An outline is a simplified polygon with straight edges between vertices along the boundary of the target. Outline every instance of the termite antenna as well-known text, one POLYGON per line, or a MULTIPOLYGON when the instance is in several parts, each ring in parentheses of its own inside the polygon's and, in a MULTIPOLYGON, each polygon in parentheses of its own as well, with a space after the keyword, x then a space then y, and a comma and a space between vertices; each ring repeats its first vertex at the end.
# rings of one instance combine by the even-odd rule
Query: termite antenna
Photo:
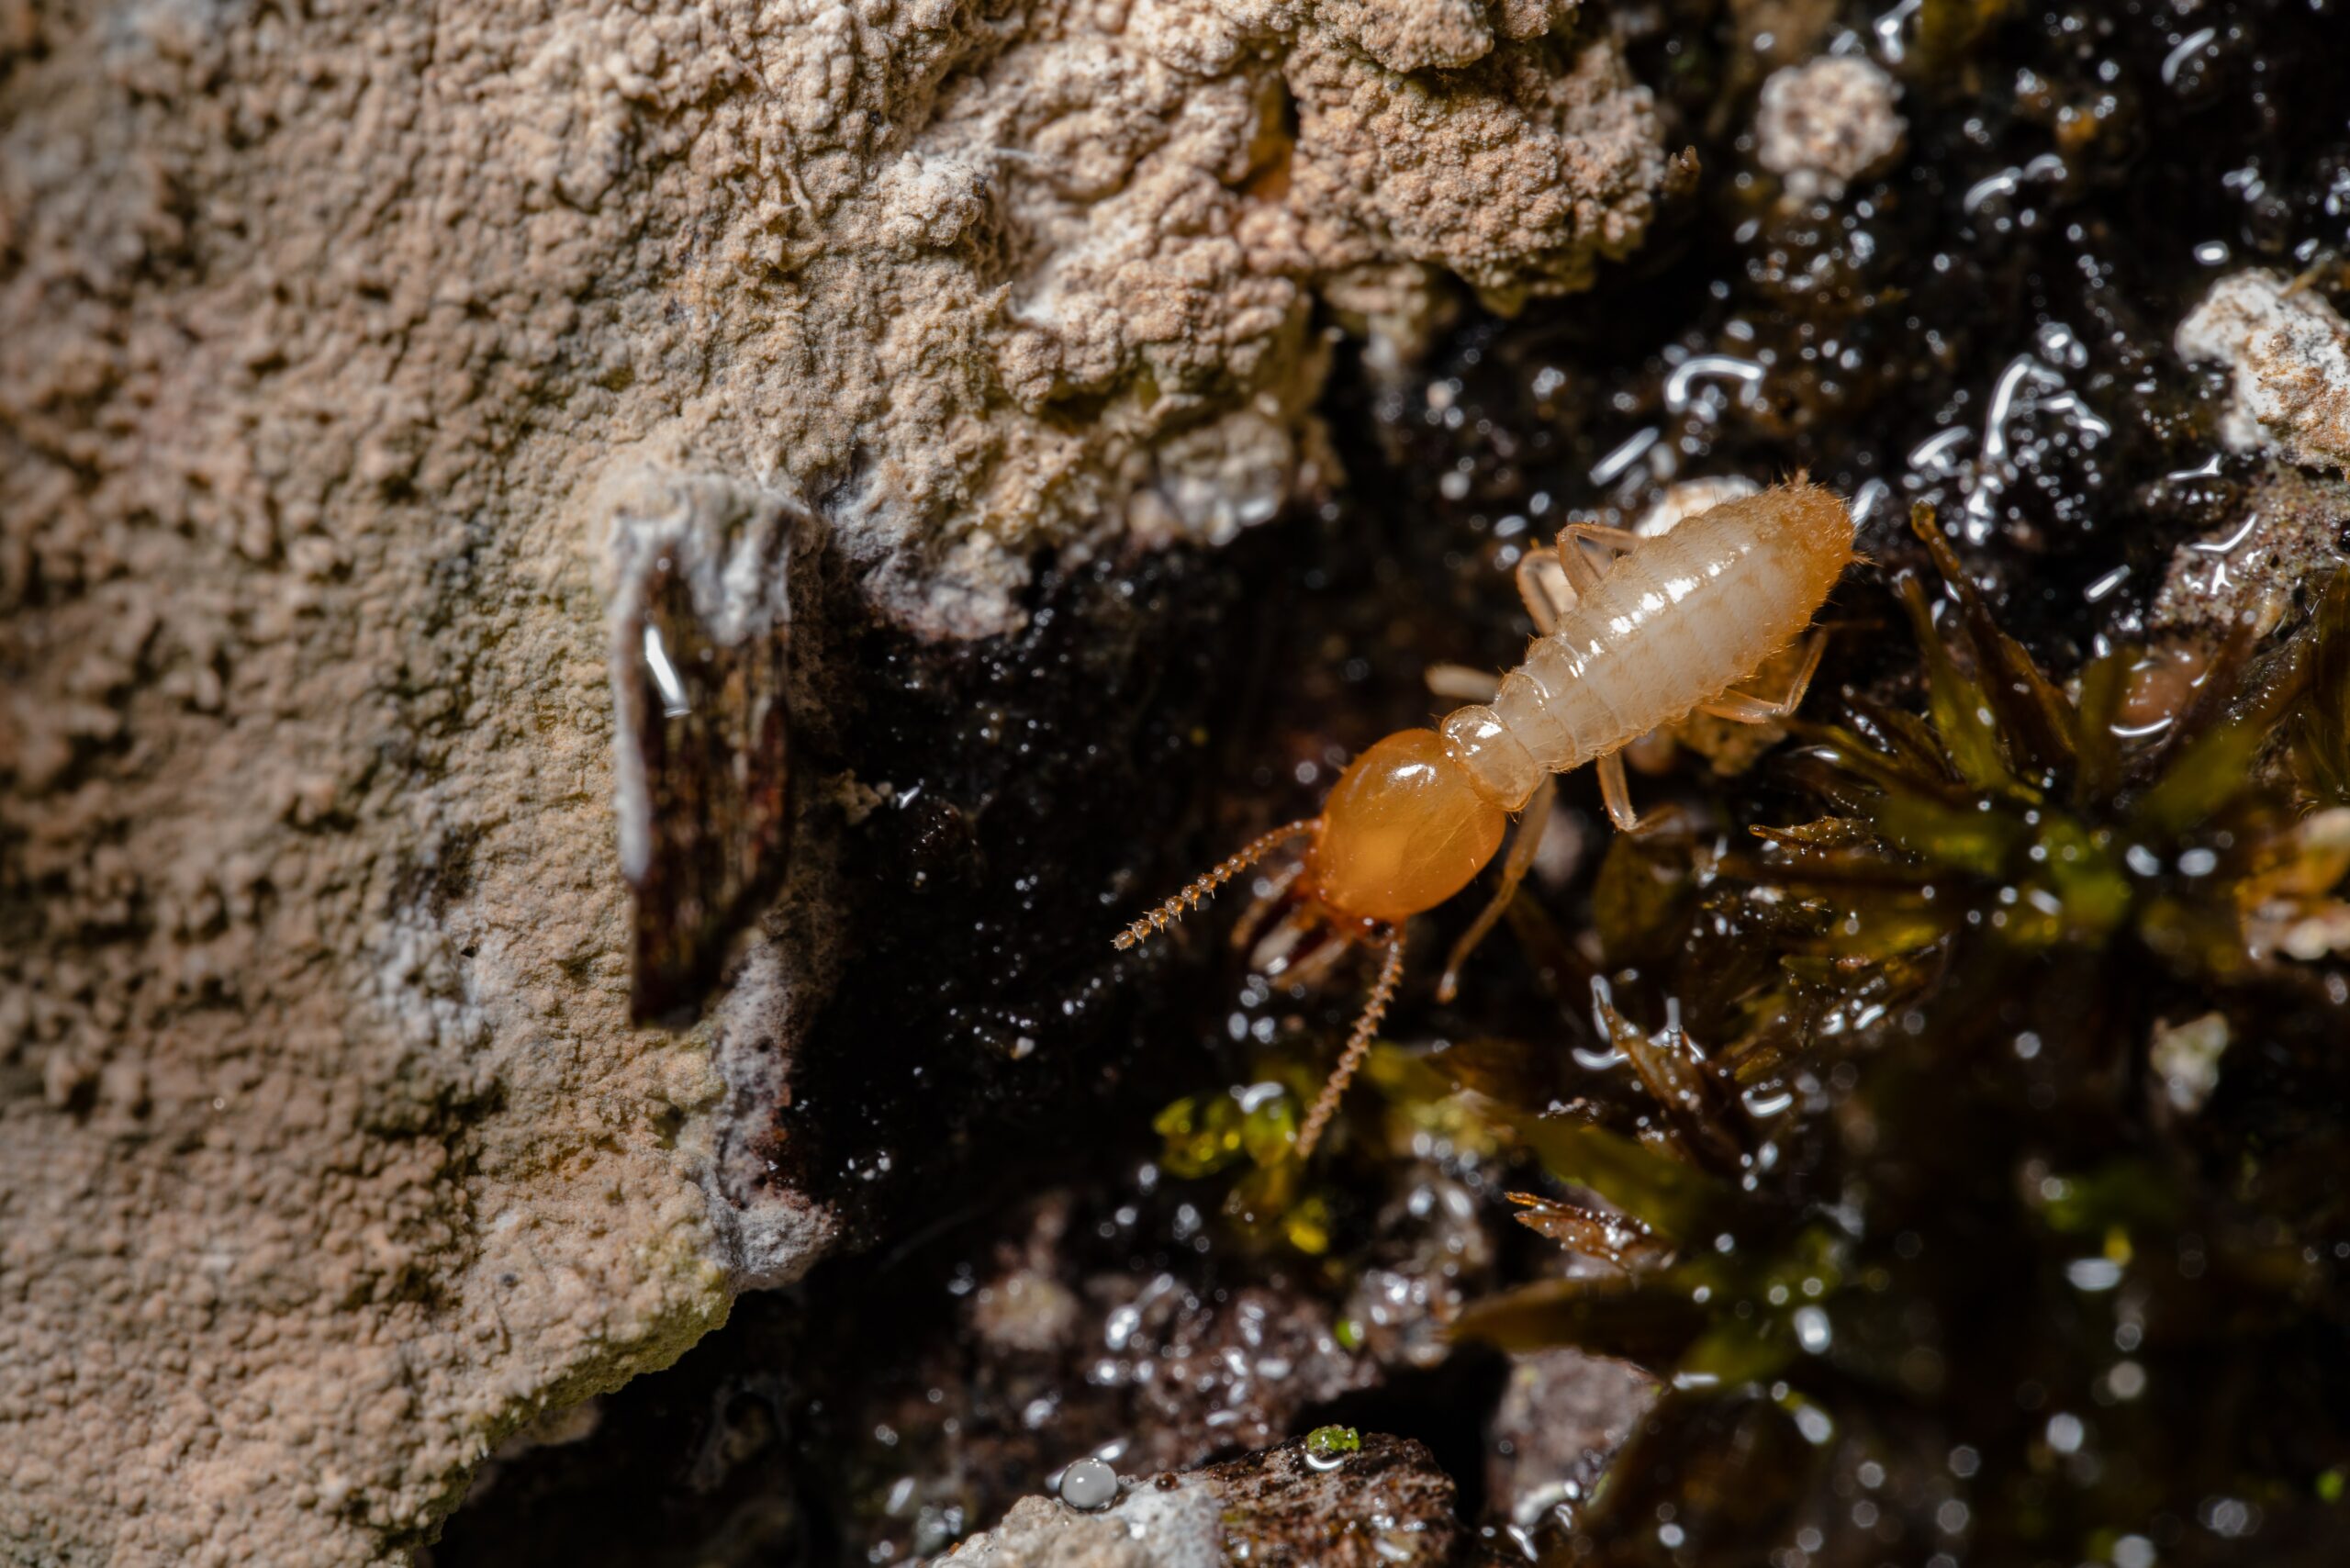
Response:
POLYGON ((1338 1062, 1308 1114, 1298 1138, 1297 1156, 1301 1163, 1309 1159, 1372 1041, 1399 985, 1404 967, 1404 939, 1400 928, 1387 928, 1382 969, 1338 1062))
POLYGON ((1152 935, 1164 930, 1189 910, 1195 909, 1220 886, 1259 861, 1281 845, 1312 831, 1315 819, 1304 819, 1264 833, 1113 937, 1113 946, 1120 951, 1130 949, 1152 935))

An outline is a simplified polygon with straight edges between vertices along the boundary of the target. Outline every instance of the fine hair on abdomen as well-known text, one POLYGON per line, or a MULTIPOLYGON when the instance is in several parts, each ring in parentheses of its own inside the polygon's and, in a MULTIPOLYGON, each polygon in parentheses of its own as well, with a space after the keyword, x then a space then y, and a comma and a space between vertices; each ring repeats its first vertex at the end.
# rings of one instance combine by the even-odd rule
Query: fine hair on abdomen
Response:
POLYGON ((1553 772, 1569 770, 1688 714, 1692 708, 1743 678, 1796 637, 1809 620, 1814 596, 1807 592, 1799 549, 1738 519, 1707 513, 1617 559, 1594 589, 1567 611, 1556 632, 1533 643, 1520 669, 1506 678, 1492 707, 1539 765, 1553 772))

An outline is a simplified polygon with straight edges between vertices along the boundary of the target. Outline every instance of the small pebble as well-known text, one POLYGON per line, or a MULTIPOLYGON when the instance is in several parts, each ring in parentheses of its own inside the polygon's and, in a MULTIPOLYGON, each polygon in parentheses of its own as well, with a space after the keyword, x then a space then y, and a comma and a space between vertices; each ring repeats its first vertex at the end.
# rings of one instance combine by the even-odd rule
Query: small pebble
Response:
POLYGON ((1900 87, 1895 78, 1873 62, 1855 55, 1821 58, 1775 72, 1761 91, 1755 130, 1757 162, 1784 178, 1787 194, 1796 201, 1841 197, 1848 184, 1888 165, 1900 152, 1907 127, 1897 108, 1900 87))
POLYGON ((1062 1500, 1073 1507, 1086 1511, 1095 1511, 1106 1506, 1117 1497, 1119 1484, 1116 1473, 1110 1465, 1097 1459, 1088 1458, 1074 1462, 1064 1469, 1058 1490, 1062 1500))
POLYGON ((2221 364, 2232 374, 2234 398, 2219 430, 2223 442, 2235 451, 2271 448, 2289 461, 2309 467, 2350 471, 2350 326, 2319 290, 2302 288, 2279 272, 2253 268, 2219 280, 2179 327, 2175 350, 2187 362, 2221 364))

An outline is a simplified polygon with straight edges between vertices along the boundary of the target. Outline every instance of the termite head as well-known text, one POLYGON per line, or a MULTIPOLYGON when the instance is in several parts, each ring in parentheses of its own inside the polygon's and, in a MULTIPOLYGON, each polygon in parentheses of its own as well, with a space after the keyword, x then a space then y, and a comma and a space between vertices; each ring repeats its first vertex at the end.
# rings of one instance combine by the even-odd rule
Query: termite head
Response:
POLYGON ((1302 873, 1285 893, 1306 924, 1325 924, 1346 942, 1360 940, 1382 948, 1381 972, 1333 1074, 1299 1132, 1298 1159, 1309 1157, 1395 992, 1403 969, 1403 922, 1453 897, 1494 857, 1507 828, 1508 813, 1485 799, 1441 735, 1427 729, 1392 734, 1353 761, 1333 788, 1319 816, 1263 835, 1119 934, 1115 946, 1128 948, 1198 905, 1215 889, 1287 841, 1310 836, 1302 873))
POLYGON ((1287 899, 1347 935, 1375 937, 1457 894, 1494 857, 1506 831, 1509 814, 1485 799, 1441 735, 1427 729, 1393 733, 1355 759, 1334 786, 1319 816, 1275 829, 1254 841, 1120 933, 1114 946, 1123 950, 1164 929, 1240 872, 1290 840, 1310 838, 1301 876, 1284 891, 1287 899))
POLYGON ((1430 730, 1406 730, 1391 734, 1357 758, 1340 777, 1314 823, 1304 877, 1304 889, 1337 921, 1390 927, 1448 901, 1469 883, 1496 854, 1507 828, 1508 815, 1485 799, 1438 734, 1430 730))

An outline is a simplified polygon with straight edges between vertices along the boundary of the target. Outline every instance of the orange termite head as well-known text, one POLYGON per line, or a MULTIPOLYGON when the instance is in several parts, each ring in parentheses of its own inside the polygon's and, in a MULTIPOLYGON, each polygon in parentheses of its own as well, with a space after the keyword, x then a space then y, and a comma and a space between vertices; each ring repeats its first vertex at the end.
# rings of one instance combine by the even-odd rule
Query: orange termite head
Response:
POLYGON ((1334 786, 1314 827, 1304 876, 1308 890, 1334 917, 1371 925, 1395 925, 1449 899, 1477 875, 1497 852, 1508 824, 1508 814, 1483 798, 1438 732, 1423 729, 1393 733, 1355 759, 1334 786))
POLYGON ((1440 904, 1468 884, 1496 853, 1507 828, 1508 814, 1478 793, 1467 771, 1452 756, 1444 739, 1431 729, 1392 734, 1356 759, 1334 786, 1319 816, 1264 834, 1120 933, 1113 945, 1122 951, 1163 930, 1227 881, 1291 839, 1311 835, 1300 891, 1339 924, 1367 934, 1440 904))
POLYGON ((1383 949, 1380 973, 1336 1068, 1301 1128, 1295 1153, 1301 1160, 1310 1157, 1394 995, 1403 970, 1403 922, 1458 893, 1492 859, 1504 839, 1509 814, 1483 798, 1439 734, 1430 729, 1393 734, 1354 760, 1333 788, 1319 816, 1266 834, 1119 934, 1114 945, 1126 949, 1171 923, 1237 873, 1291 838, 1311 834, 1300 890, 1341 930, 1383 949))

